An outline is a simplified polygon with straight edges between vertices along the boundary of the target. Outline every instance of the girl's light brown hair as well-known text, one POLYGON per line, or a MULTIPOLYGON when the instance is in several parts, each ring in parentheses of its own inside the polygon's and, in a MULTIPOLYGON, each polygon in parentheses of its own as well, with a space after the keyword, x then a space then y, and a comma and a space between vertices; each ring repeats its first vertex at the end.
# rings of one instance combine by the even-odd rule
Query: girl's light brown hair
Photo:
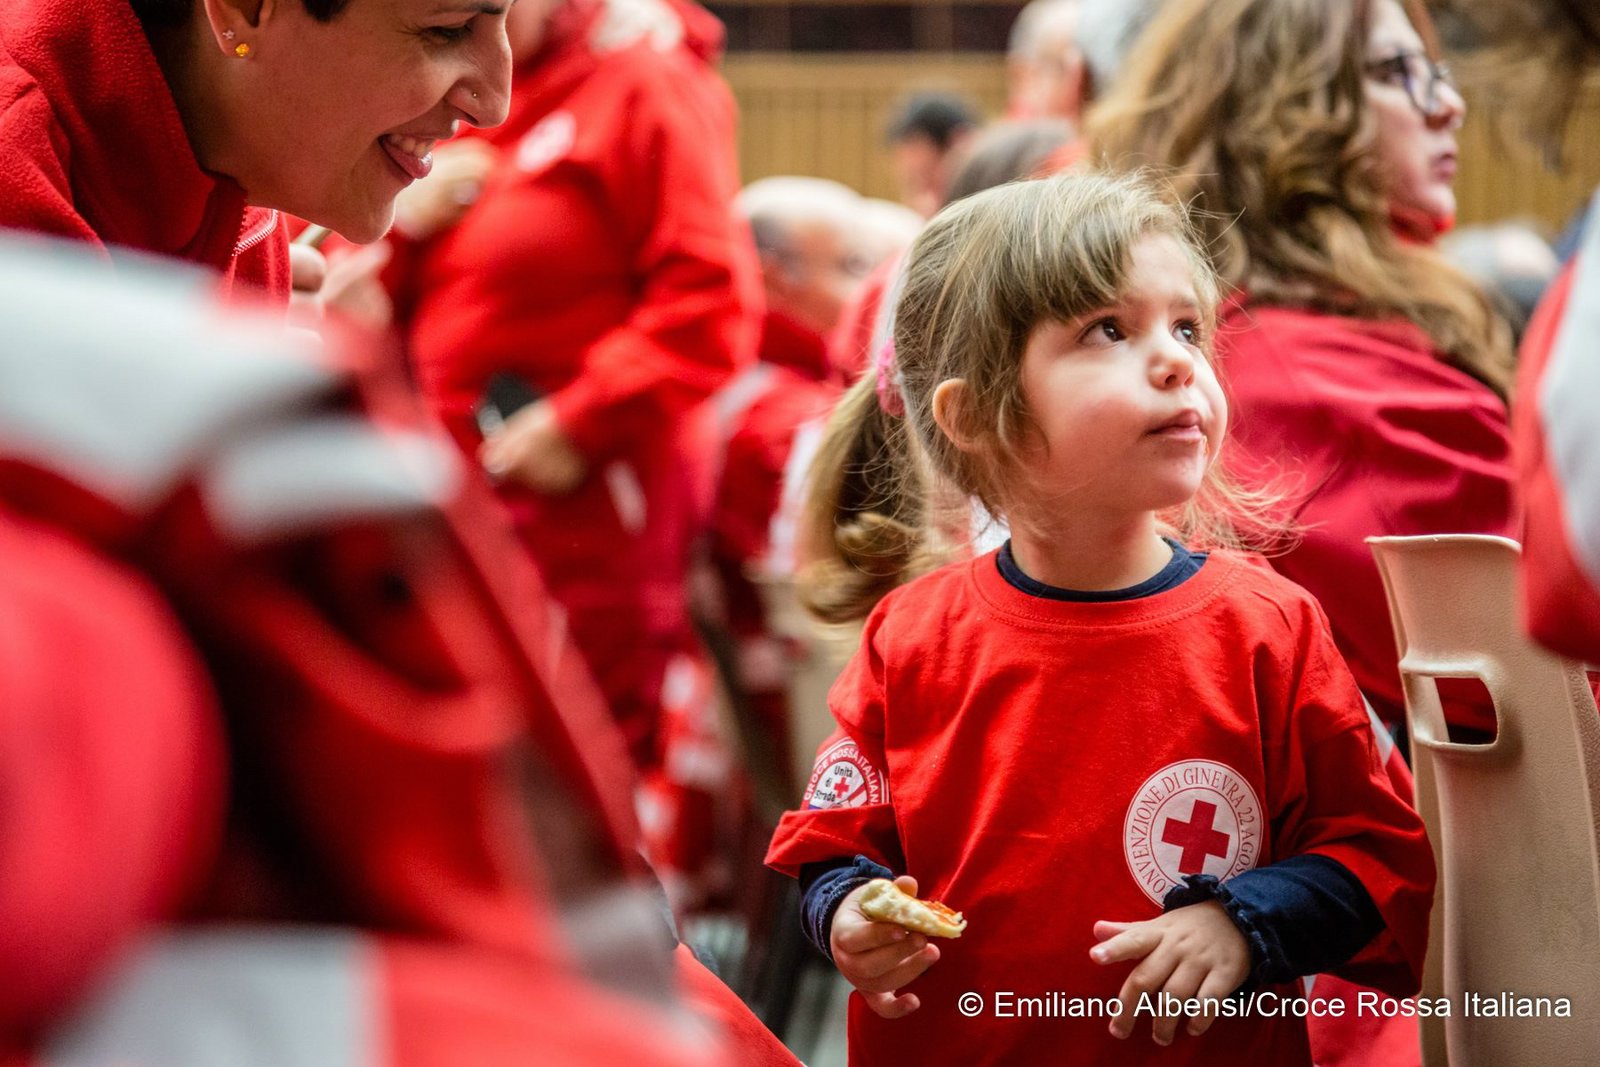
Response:
MULTIPOLYGON (((894 329, 896 372, 907 411, 902 421, 881 411, 870 378, 850 390, 829 424, 808 497, 808 526, 821 558, 802 574, 802 594, 812 610, 831 622, 861 617, 888 590, 948 556, 944 546, 964 540, 968 497, 976 497, 995 515, 1015 517, 1021 484, 1015 459, 1036 432, 1021 391, 1021 363, 1029 337, 1044 322, 1067 322, 1113 303, 1123 294, 1133 249, 1145 237, 1162 234, 1176 241, 1190 259, 1206 337, 1215 323, 1217 283, 1183 209, 1140 176, 1069 174, 990 189, 951 205, 932 220, 910 249, 894 329), (957 411, 960 437, 978 447, 958 448, 933 419, 933 392, 951 378, 965 381, 957 411)), ((1246 516, 1254 527, 1266 501, 1229 487, 1214 462, 1198 496, 1163 520, 1191 545, 1235 545, 1234 520, 1246 516)))
MULTIPOLYGON (((1114 86, 1090 117, 1088 132, 1093 157, 1117 168, 1160 168, 1196 207, 1208 247, 1225 282, 1264 304, 1304 307, 1357 318, 1406 318, 1426 331, 1446 360, 1504 394, 1511 378, 1510 334, 1474 283, 1429 248, 1403 239, 1394 231, 1375 153, 1377 123, 1366 101, 1364 72, 1374 4, 1386 0, 1170 0, 1143 33, 1114 86)), ((1416 2, 1403 5, 1424 40, 1433 40, 1433 28, 1416 2)))
POLYGON ((830 416, 809 471, 798 540, 801 564, 797 585, 800 603, 822 622, 843 623, 864 618, 884 595, 905 581, 943 561, 942 548, 932 542, 926 473, 902 418, 885 413, 879 401, 874 374, 870 370, 849 389, 830 416))

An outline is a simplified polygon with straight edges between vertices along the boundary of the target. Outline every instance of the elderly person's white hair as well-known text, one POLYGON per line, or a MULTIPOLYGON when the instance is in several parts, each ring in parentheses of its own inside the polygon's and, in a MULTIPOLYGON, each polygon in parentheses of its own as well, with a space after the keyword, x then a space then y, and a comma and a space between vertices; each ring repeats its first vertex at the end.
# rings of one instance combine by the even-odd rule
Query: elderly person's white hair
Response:
POLYGON ((913 241, 926 221, 914 210, 901 204, 882 199, 873 198, 864 200, 861 222, 864 235, 873 246, 874 262, 904 250, 913 241))
POLYGON ((1076 41, 1087 70, 1090 99, 1101 97, 1118 74, 1138 37, 1159 10, 1164 0, 1078 0, 1080 7, 1076 29, 1076 41))
POLYGON ((872 227, 873 210, 868 200, 841 183, 814 177, 782 176, 752 182, 736 197, 735 207, 747 219, 759 253, 769 312, 781 315, 816 334, 820 346, 836 326, 845 306, 879 257, 888 253, 872 227))
POLYGON ((1008 40, 1007 56, 1008 62, 1028 62, 1040 58, 1058 41, 1072 39, 1075 34, 1081 0, 1032 0, 1019 13, 1011 28, 1008 40))
POLYGON ((860 227, 867 200, 850 187, 828 179, 805 176, 776 176, 757 180, 744 187, 735 198, 735 208, 751 225, 758 245, 764 251, 781 251, 788 228, 798 225, 821 224, 845 233, 860 227))
POLYGON ((1022 10, 1012 28, 1006 63, 1008 117, 1018 119, 1056 117, 1077 123, 1086 99, 1086 80, 1083 60, 1076 39, 1081 11, 1081 0, 1035 0, 1022 10))

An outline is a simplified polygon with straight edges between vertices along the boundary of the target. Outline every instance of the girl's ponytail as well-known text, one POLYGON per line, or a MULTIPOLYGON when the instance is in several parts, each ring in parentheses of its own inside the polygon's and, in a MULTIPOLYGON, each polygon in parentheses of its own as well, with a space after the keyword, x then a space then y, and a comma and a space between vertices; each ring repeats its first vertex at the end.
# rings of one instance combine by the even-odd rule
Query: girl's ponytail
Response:
POLYGON ((862 620, 885 594, 939 562, 933 547, 926 498, 927 476, 903 418, 885 413, 878 396, 875 377, 869 372, 849 389, 831 415, 809 475, 800 539, 802 562, 798 584, 801 604, 822 622, 843 623, 862 620))

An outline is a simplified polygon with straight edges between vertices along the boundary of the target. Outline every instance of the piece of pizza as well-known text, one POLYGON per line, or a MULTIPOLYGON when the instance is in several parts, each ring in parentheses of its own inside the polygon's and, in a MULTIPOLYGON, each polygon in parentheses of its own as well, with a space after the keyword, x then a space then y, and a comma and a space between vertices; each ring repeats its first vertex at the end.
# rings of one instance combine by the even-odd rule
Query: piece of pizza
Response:
POLYGON ((928 935, 946 938, 958 938, 967 925, 962 915, 939 902, 921 900, 907 894, 890 880, 879 878, 867 883, 858 901, 861 912, 870 920, 894 923, 907 929, 928 935))

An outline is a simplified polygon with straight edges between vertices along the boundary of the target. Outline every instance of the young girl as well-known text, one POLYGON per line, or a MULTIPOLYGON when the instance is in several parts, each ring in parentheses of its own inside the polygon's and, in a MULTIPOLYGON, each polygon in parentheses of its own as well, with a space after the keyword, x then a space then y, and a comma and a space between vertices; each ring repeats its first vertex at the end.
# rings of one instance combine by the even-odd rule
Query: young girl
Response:
POLYGON ((852 1064, 1013 1063, 1310 1064, 1304 1020, 1282 1006, 1293 978, 1340 968, 1399 996, 1416 991, 1435 872, 1420 820, 1388 783, 1359 694, 1310 595, 1237 552, 1186 547, 1221 544, 1226 496, 1213 467, 1226 425, 1226 402, 1207 357, 1217 287, 1182 214, 1136 178, 1067 176, 1000 187, 950 207, 913 245, 894 332, 902 421, 865 409, 868 380, 842 408, 837 438, 878 443, 868 450, 824 449, 815 495, 835 516, 838 589, 815 597, 837 619, 928 557, 935 478, 1008 521, 1012 537, 1000 550, 941 568, 886 593, 868 618, 861 647, 830 695, 840 732, 823 745, 801 809, 784 816, 767 859, 775 869, 805 879, 807 931, 858 990, 849 1014, 852 1064), (930 945, 921 935, 864 918, 856 902, 865 879, 886 875, 966 913, 962 938, 930 945), (883 474, 885 461, 899 466, 900 492, 859 494, 845 472, 883 474), (1208 1013, 1190 1017, 1171 1006, 1193 997, 1212 1000, 1208 1013), (1259 992, 1255 1001, 1220 1001, 1243 987, 1259 992), (1147 1033, 1137 1053, 1119 1040, 1147 1033))

